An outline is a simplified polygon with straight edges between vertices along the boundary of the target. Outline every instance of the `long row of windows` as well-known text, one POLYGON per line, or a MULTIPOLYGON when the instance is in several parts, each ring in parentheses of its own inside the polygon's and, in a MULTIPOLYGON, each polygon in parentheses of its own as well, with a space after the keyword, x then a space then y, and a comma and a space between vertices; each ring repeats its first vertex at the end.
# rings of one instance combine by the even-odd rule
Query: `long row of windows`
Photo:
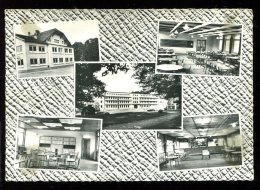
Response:
POLYGON ((58 63, 68 62, 72 62, 73 60, 73 58, 64 58, 66 59, 62 58, 53 58, 53 63, 57 63, 60 62, 58 63))
POLYGON ((105 108, 129 108, 129 105, 105 105, 105 108))
POLYGON ((66 53, 72 53, 73 49, 72 48, 68 48, 56 47, 52 47, 52 52, 56 52, 61 53, 65 52, 66 53))
POLYGON ((224 38, 220 40, 219 45, 219 50, 221 50, 223 52, 238 54, 240 54, 241 37, 241 34, 235 34, 233 35, 226 35, 222 37, 224 38))
POLYGON ((118 100, 116 99, 124 100, 128 100, 131 98, 129 97, 116 97, 106 96, 105 99, 118 100))

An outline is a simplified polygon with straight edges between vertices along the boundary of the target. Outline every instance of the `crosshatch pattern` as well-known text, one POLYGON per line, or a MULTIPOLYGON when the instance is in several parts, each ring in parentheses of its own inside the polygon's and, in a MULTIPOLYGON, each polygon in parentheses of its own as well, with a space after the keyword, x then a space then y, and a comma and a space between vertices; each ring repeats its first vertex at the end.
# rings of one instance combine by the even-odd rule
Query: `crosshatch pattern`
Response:
POLYGON ((13 181, 131 181, 142 181, 163 180, 169 181, 192 180, 253 180, 253 174, 253 87, 252 83, 253 67, 253 32, 252 18, 253 14, 251 10, 228 10, 178 9, 167 10, 162 10, 6 10, 5 16, 6 26, 6 162, 6 181, 13 181), (228 168, 219 168, 165 172, 158 172, 156 152, 156 131, 103 131, 101 138, 100 163, 100 171, 96 173, 66 171, 15 169, 13 165, 15 150, 15 141, 17 121, 17 113, 26 114, 73 117, 74 113, 74 77, 55 77, 18 80, 16 76, 13 25, 27 23, 42 23, 62 21, 75 21, 94 19, 100 20, 100 52, 102 61, 122 61, 155 62, 156 52, 157 20, 186 20, 202 22, 222 22, 243 24, 243 32, 241 77, 217 77, 183 76, 183 116, 213 114, 232 113, 237 112, 241 114, 241 126, 243 139, 243 166, 228 168))

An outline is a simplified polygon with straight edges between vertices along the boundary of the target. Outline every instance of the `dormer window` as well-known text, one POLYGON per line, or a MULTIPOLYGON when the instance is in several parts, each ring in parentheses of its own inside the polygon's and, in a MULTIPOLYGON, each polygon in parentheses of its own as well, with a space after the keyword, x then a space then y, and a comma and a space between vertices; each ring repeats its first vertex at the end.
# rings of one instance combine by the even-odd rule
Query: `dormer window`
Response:
POLYGON ((59 44, 59 40, 55 39, 54 38, 54 43, 55 43, 59 44))

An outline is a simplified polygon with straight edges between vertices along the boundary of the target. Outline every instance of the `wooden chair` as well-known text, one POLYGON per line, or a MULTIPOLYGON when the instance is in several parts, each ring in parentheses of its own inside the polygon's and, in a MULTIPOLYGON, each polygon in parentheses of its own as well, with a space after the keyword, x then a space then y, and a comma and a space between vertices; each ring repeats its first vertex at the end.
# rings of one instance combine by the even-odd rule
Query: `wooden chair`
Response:
POLYGON ((78 170, 79 169, 80 159, 81 158, 77 158, 73 164, 68 165, 68 167, 66 168, 71 169, 78 170))
POLYGON ((57 169, 66 169, 67 165, 66 164, 66 158, 62 158, 58 157, 57 160, 57 169))
POLYGON ((31 163, 33 168, 34 167, 38 167, 38 156, 37 158, 38 151, 36 150, 31 150, 31 152, 28 158, 28 163, 26 165, 29 167, 31 167, 31 163))

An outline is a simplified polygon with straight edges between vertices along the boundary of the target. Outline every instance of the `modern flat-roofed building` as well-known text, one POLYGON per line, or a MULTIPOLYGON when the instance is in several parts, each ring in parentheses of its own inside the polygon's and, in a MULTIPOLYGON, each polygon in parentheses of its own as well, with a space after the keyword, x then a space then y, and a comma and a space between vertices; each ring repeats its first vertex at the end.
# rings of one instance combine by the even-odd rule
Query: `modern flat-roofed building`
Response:
POLYGON ((160 98, 160 96, 159 95, 151 94, 133 93, 129 92, 106 92, 102 97, 98 97, 94 99, 94 102, 99 105, 99 109, 102 111, 106 111, 111 110, 111 111, 115 110, 141 110, 154 109, 156 110, 168 108, 167 107, 168 100, 160 98))
POLYGON ((19 71, 27 71, 35 69, 41 69, 62 66, 72 64, 74 63, 74 50, 64 33, 55 28, 50 30, 42 32, 36 30, 32 36, 29 32, 27 36, 25 35, 17 34, 15 35, 16 39, 15 44, 16 42, 16 47, 17 67, 19 71))

